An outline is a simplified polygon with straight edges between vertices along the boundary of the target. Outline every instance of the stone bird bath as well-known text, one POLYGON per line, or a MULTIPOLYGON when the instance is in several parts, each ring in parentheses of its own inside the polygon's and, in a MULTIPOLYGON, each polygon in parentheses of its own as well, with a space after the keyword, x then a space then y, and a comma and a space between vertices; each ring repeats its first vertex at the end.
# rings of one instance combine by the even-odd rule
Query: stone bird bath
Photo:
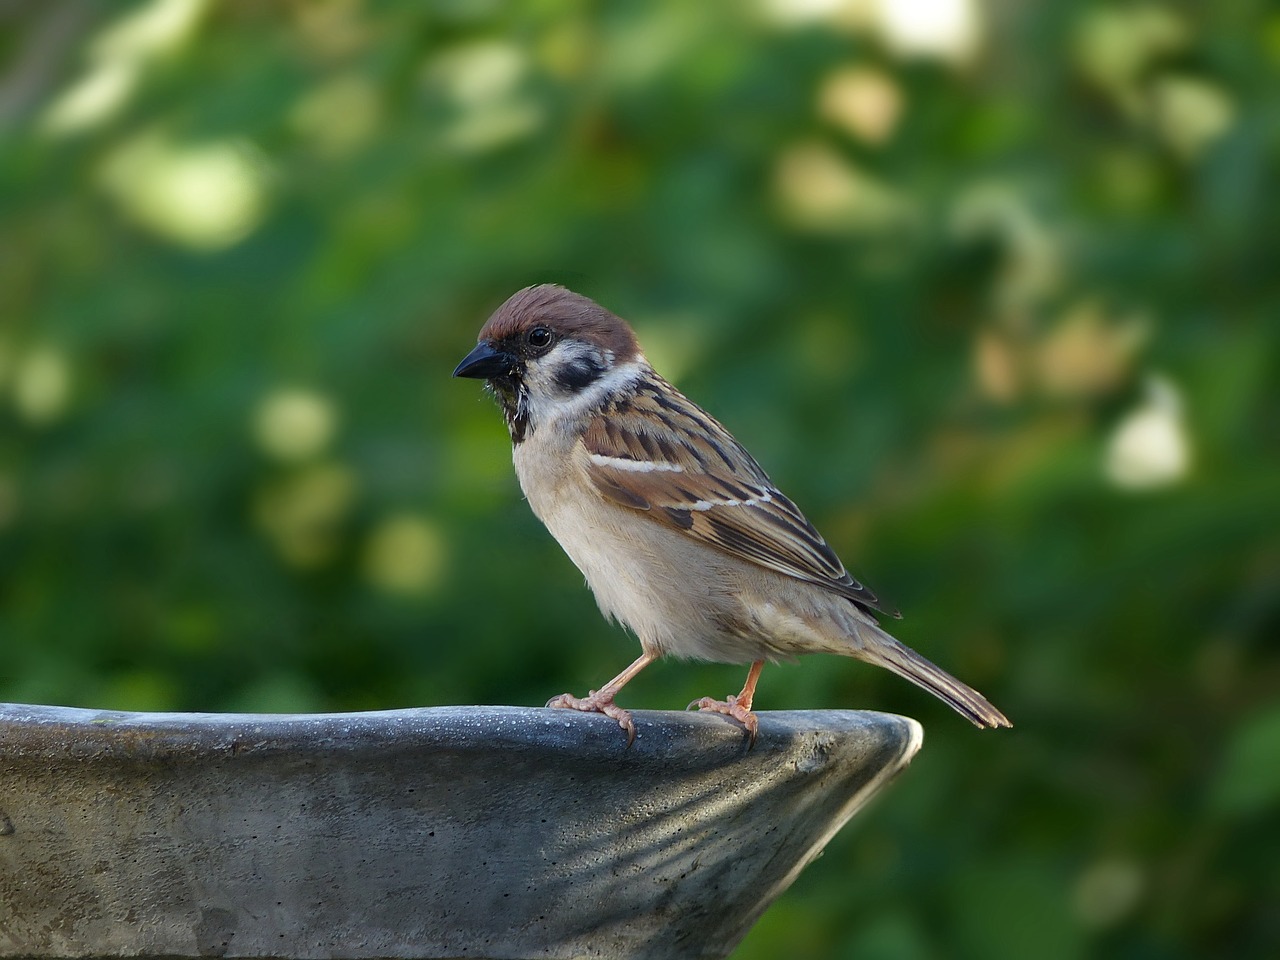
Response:
POLYGON ((570 711, 505 707, 448 707, 337 715, 140 714, 0 703, 0 957, 553 958, 723 958, 859 807, 908 763, 921 744, 921 727, 908 718, 858 711, 764 712, 753 749, 740 729, 720 716, 636 711, 639 738, 629 750, 615 722, 570 711))

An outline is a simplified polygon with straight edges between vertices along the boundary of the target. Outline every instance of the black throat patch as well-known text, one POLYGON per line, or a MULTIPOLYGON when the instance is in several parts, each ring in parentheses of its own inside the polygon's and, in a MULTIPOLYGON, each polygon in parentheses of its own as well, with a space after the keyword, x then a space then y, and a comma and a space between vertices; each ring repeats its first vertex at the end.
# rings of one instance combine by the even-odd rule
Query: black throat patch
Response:
POLYGON ((492 379, 487 382, 487 386, 500 405, 513 445, 517 445, 525 440, 529 427, 529 406, 527 389, 521 380, 513 377, 492 379))
POLYGON ((504 414, 513 445, 518 445, 524 441, 529 427, 529 420, 527 404, 522 403, 514 410, 504 408, 504 414))

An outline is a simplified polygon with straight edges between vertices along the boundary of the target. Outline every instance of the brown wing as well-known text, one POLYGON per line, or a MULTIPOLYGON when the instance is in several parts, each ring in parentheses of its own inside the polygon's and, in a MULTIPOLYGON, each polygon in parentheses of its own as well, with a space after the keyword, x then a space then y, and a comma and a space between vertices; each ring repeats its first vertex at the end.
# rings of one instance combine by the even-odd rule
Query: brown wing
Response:
POLYGON ((653 383, 641 382, 637 396, 615 399, 587 426, 582 441, 589 455, 589 476, 601 494, 623 506, 643 512, 653 520, 743 560, 845 596, 863 608, 899 615, 883 607, 874 593, 852 578, 825 540, 790 500, 780 493, 750 454, 715 420, 656 376, 653 383))

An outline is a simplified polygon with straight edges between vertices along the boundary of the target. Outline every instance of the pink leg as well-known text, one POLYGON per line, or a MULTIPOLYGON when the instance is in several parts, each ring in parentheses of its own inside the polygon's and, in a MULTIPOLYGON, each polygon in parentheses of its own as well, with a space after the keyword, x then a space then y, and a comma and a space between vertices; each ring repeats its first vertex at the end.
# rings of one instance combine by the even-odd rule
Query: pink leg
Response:
POLYGON ((614 719, 627 734, 627 743, 628 747, 635 741, 636 729, 630 713, 613 702, 617 693, 645 667, 657 658, 655 654, 645 653, 601 688, 590 692, 586 698, 579 698, 566 693, 551 699, 545 706, 551 708, 572 709, 585 712, 599 712, 614 719))
POLYGON ((750 735, 750 742, 754 744, 758 730, 758 719, 751 709, 755 691, 764 662, 762 659, 752 663, 742 691, 736 696, 731 695, 722 702, 708 697, 690 703, 689 709, 696 707, 700 710, 724 714, 741 723, 750 735))

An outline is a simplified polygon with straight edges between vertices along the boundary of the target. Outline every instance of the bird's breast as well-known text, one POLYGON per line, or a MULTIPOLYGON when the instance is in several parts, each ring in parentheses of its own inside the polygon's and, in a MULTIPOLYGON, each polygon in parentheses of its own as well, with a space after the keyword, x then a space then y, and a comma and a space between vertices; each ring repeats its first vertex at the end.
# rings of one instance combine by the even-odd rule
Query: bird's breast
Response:
POLYGON ((618 505, 599 495, 588 477, 586 450, 576 443, 564 446, 539 445, 539 433, 515 450, 515 467, 529 505, 587 580, 603 613, 631 629, 650 653, 737 663, 789 657, 801 652, 848 652, 847 632, 834 623, 824 628, 833 610, 855 609, 842 598, 737 559, 652 520, 646 513, 618 505))

